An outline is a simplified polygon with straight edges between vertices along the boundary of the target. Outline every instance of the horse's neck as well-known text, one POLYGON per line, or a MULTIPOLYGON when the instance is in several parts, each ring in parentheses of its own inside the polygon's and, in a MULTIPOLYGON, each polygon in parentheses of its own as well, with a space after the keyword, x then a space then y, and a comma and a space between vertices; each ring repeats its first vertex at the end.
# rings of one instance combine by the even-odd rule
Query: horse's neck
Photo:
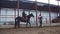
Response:
POLYGON ((30 15, 27 16, 30 20, 31 16, 30 15))

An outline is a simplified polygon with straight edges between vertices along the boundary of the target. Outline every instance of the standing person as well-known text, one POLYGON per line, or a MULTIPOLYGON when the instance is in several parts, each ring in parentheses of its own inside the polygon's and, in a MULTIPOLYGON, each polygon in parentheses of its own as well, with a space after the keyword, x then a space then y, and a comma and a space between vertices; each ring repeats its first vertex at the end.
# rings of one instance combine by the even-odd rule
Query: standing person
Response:
POLYGON ((40 13, 39 17, 39 21, 40 25, 39 27, 42 27, 42 17, 40 13))

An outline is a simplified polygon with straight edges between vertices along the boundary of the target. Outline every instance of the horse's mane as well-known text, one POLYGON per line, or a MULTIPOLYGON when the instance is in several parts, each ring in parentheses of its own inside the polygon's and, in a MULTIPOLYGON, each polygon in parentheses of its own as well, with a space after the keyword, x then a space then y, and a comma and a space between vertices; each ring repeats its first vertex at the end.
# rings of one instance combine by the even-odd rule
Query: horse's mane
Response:
POLYGON ((31 14, 28 14, 30 15, 27 15, 28 18, 31 14))

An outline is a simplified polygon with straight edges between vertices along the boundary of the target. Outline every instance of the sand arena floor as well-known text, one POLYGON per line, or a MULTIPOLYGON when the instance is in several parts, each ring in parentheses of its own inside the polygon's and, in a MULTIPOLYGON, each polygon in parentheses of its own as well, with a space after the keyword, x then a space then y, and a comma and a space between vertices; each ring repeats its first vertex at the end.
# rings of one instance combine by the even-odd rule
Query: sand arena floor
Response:
POLYGON ((60 26, 56 26, 52 27, 48 27, 36 28, 15 28, 17 29, 13 28, 0 28, 0 34, 60 34, 60 26))

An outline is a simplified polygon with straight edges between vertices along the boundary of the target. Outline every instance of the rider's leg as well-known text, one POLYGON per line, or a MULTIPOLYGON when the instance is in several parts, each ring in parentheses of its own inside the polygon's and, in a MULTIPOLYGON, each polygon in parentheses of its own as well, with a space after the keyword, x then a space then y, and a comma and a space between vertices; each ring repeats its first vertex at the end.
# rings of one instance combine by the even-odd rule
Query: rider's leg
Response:
POLYGON ((26 20, 24 16, 23 19, 24 20, 26 20))
POLYGON ((26 20, 29 18, 25 17, 25 21, 26 20))

